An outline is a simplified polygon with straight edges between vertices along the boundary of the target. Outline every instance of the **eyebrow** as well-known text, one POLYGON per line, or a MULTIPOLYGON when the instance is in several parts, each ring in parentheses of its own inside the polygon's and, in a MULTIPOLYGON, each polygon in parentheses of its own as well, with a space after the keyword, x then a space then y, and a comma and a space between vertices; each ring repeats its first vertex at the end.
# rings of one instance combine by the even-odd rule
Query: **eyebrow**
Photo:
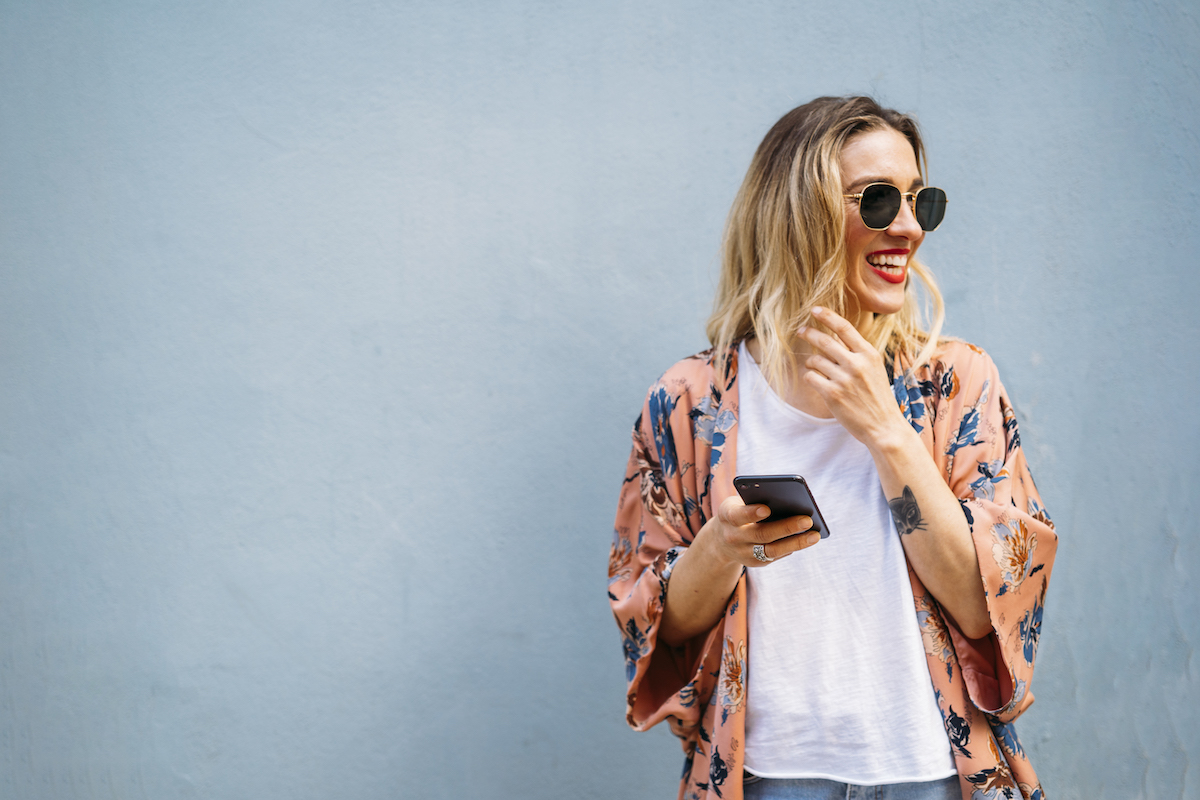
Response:
MULTIPOLYGON (((890 178, 881 176, 867 177, 859 180, 849 186, 848 189, 855 190, 866 186, 873 183, 883 183, 895 185, 890 178)), ((918 176, 910 185, 908 191, 912 191, 925 186, 924 180, 918 176)))

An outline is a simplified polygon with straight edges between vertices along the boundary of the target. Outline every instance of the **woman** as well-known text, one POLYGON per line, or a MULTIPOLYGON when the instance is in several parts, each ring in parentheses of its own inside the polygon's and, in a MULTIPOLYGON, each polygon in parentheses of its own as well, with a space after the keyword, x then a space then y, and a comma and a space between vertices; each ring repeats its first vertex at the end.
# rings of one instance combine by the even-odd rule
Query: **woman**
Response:
POLYGON ((666 719, 687 753, 680 798, 813 798, 865 796, 853 786, 879 787, 866 796, 901 798, 1042 798, 1041 788, 1010 723, 1034 700, 1028 689, 1056 539, 1023 457, 1014 412, 990 358, 971 344, 939 338, 943 304, 930 273, 915 257, 925 235, 940 223, 946 195, 923 184, 923 145, 915 121, 866 98, 819 98, 784 115, 760 145, 731 211, 726 231, 721 280, 707 334, 714 348, 678 363, 653 386, 635 428, 610 557, 609 597, 625 640, 629 724, 642 730, 666 719), (732 485, 736 474, 802 474, 811 486, 831 534, 821 540, 807 516, 760 523, 768 509, 742 503, 732 485), (914 277, 935 307, 933 323, 924 330, 914 277))

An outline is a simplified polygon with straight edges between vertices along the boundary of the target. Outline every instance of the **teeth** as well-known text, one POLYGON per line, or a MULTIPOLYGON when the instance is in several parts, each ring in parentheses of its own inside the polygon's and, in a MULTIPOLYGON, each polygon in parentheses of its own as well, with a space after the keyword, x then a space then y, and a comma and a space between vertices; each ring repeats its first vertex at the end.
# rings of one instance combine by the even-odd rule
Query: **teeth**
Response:
POLYGON ((875 266, 884 267, 902 267, 906 265, 907 261, 907 255, 889 255, 877 254, 868 257, 868 262, 875 266))

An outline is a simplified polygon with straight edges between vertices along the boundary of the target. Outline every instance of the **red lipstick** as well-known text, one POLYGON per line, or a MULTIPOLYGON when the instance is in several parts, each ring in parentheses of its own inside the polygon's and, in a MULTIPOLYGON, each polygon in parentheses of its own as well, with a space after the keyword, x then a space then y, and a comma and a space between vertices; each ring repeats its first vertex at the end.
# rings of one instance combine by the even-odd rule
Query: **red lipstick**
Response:
MULTIPOLYGON (((906 279, 907 271, 907 260, 898 273, 891 273, 881 269, 868 262, 875 274, 888 282, 895 284, 903 283, 906 279)), ((911 252, 907 249, 890 249, 886 250, 873 251, 866 256, 885 255, 897 255, 906 256, 911 252)))

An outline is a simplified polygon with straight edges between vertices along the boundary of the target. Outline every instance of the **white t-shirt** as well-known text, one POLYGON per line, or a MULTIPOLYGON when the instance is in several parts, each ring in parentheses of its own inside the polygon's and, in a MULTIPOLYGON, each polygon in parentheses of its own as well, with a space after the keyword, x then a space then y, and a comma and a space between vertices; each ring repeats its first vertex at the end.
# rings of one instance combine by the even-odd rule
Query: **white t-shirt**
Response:
POLYGON ((743 344, 739 354, 739 420, 736 459, 738 474, 798 474, 806 478, 829 529, 829 538, 775 563, 748 571, 749 642, 745 768, 753 774, 769 778, 821 778, 862 785, 939 780, 957 773, 933 689, 918 625, 904 554, 870 452, 834 419, 816 418, 786 404, 770 387, 743 344))

